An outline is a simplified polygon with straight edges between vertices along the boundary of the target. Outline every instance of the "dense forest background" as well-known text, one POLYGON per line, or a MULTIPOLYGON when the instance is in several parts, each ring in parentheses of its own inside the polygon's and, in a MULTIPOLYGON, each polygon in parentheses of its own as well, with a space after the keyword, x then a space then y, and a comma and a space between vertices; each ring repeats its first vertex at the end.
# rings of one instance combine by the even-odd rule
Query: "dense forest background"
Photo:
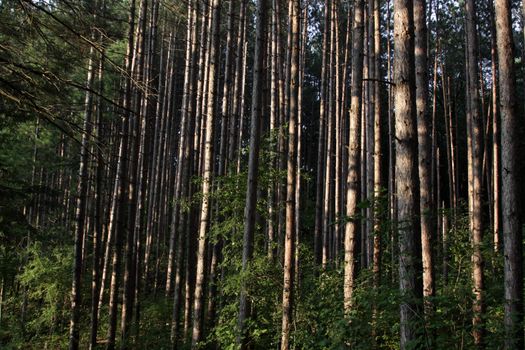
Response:
POLYGON ((525 1, 511 0, 61 0, 0 0, 0 347, 4 349, 293 349, 523 349, 523 239, 525 180, 525 1))

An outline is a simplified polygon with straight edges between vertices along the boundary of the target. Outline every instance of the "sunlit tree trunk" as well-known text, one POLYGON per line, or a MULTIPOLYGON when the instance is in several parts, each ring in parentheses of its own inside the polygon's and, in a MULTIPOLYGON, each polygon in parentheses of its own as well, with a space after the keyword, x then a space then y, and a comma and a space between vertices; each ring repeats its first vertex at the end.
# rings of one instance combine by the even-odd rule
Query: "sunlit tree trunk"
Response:
POLYGON ((398 220, 397 226, 399 237, 399 282, 401 298, 400 313, 400 349, 406 349, 417 344, 420 301, 422 290, 419 261, 421 252, 420 235, 419 208, 419 195, 416 100, 414 49, 414 28, 413 5, 412 0, 394 0, 394 80, 394 105, 396 113, 395 129, 396 147, 395 168, 398 220))
POLYGON ((290 347, 290 335, 292 320, 293 303, 294 281, 294 264, 295 224, 295 209, 296 165, 297 142, 296 138, 297 130, 298 98, 299 68, 300 16, 300 0, 290 0, 289 4, 291 12, 290 16, 291 20, 290 27, 291 39, 289 92, 290 92, 289 106, 288 135, 287 178, 286 205, 286 219, 284 249, 284 268, 282 311, 283 311, 282 322, 281 350, 288 350, 290 347))
POLYGON ((495 252, 498 252, 500 248, 501 220, 501 202, 500 191, 501 187, 500 150, 500 119, 498 101, 497 59, 496 26, 494 15, 494 8, 492 5, 490 9, 491 19, 491 77, 492 81, 491 96, 492 134, 492 189, 493 193, 492 197, 493 227, 493 247, 495 252))
POLYGON ((204 292, 206 277, 206 253, 208 241, 207 234, 209 222, 210 208, 210 198, 212 183, 214 128, 214 122, 216 111, 215 107, 216 91, 216 81, 218 74, 219 49, 220 43, 219 39, 220 19, 220 0, 212 0, 212 30, 209 39, 210 43, 209 62, 207 88, 208 93, 207 100, 206 131, 205 133, 203 165, 202 202, 200 212, 200 219, 198 231, 198 242, 196 276, 194 298, 193 325, 192 340, 192 348, 196 348, 203 337, 204 292))
POLYGON ((373 259, 374 285, 379 288, 381 271, 381 228, 382 222, 386 218, 380 206, 381 194, 383 187, 382 164, 382 155, 381 134, 382 130, 381 103, 381 95, 380 86, 381 74, 380 67, 381 51, 380 12, 380 0, 373 0, 374 39, 374 82, 374 155, 373 159, 374 163, 374 208, 373 259))
POLYGON ((364 4, 363 0, 354 0, 354 7, 353 32, 352 55, 350 108, 349 117, 350 128, 349 137, 349 154, 347 182, 346 209, 345 239, 344 244, 345 255, 344 260, 344 309, 346 313, 350 312, 353 304, 353 296, 356 273, 356 237, 358 225, 357 212, 357 204, 359 196, 359 185, 360 173, 359 169, 360 155, 361 123, 362 95, 363 65, 363 12, 364 4))
POLYGON ((74 259, 73 278, 71 294, 71 314, 69 336, 69 350, 75 350, 79 348, 79 328, 81 295, 81 287, 83 263, 83 245, 84 240, 88 198, 88 180, 89 174, 88 170, 89 154, 89 144, 91 137, 93 109, 93 95, 92 91, 94 82, 96 66, 94 48, 90 46, 88 63, 83 130, 81 143, 79 177, 77 191, 75 230, 74 247, 74 259))
POLYGON ((330 34, 327 46, 329 54, 328 69, 327 75, 328 79, 326 97, 327 110, 326 117, 326 154, 323 165, 325 174, 324 179, 324 187, 322 231, 322 268, 326 268, 330 258, 330 243, 332 232, 332 221, 333 195, 333 164, 334 142, 334 123, 335 115, 334 111, 335 107, 334 103, 335 81, 335 30, 334 13, 332 10, 335 4, 333 0, 327 3, 327 15, 329 15, 330 34))
POLYGON ((433 248, 434 226, 432 222, 433 218, 433 208, 431 194, 431 136, 431 129, 429 115, 427 112, 428 83, 427 37, 426 14, 426 0, 414 0, 415 41, 416 88, 417 127, 419 163, 420 197, 421 236, 423 271, 423 293, 424 297, 432 297, 434 292, 433 254, 432 253, 433 248))
POLYGON ((324 164, 326 148, 325 147, 325 133, 326 129, 325 122, 326 117, 327 73, 328 57, 327 53, 328 41, 329 10, 328 0, 325 3, 324 25, 321 56, 322 54, 321 75, 320 98, 318 147, 317 156, 316 198, 315 217, 314 244, 314 250, 315 260, 318 265, 322 262, 322 250, 323 220, 324 183, 325 179, 325 168, 324 164))

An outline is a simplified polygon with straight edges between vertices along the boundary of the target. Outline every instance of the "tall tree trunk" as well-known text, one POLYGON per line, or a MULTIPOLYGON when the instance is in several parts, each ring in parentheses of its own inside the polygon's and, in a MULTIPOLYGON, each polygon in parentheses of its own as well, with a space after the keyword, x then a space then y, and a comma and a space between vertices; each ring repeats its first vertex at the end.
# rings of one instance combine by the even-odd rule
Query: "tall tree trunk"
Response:
MULTIPOLYGON (((265 49, 266 28, 268 0, 259 0, 257 4, 257 17, 256 40, 254 59, 254 65, 250 133, 250 150, 248 162, 248 172, 245 209, 244 214, 243 248, 242 257, 242 271, 246 271, 253 255, 253 246, 257 198, 260 134, 262 114, 262 88, 264 84, 264 69, 263 60, 265 49)), ((239 333, 238 344, 243 348, 247 347, 249 337, 246 333, 246 322, 250 315, 250 304, 246 292, 246 286, 242 285, 241 288, 239 308, 239 333)))
MULTIPOLYGON (((191 162, 193 141, 192 137, 194 130, 193 131, 194 120, 189 119, 194 116, 195 105, 197 69, 196 65, 197 55, 197 33, 198 21, 197 14, 199 9, 197 1, 191 1, 188 6, 191 29, 188 28, 187 38, 191 44, 188 48, 185 57, 186 64, 185 71, 185 89, 183 99, 181 122, 181 133, 182 137, 180 142, 183 147, 179 152, 180 169, 176 168, 179 173, 175 175, 179 178, 181 190, 180 199, 187 200, 190 186, 188 180, 191 174, 191 170, 192 166, 191 162)), ((184 249, 185 243, 189 241, 189 237, 185 237, 186 229, 192 224, 189 220, 189 213, 185 213, 180 206, 176 204, 174 210, 180 211, 172 213, 180 217, 180 225, 174 227, 176 238, 174 256, 175 271, 173 277, 173 302, 171 332, 172 348, 176 349, 179 336, 179 317, 181 306, 183 262, 184 249)), ((176 221, 174 217, 172 224, 176 221)), ((185 249, 189 249, 188 245, 185 249)), ((166 293, 168 289, 166 285, 166 293)))
POLYGON ((422 251, 423 273, 423 294, 425 298, 434 296, 434 281, 432 247, 434 234, 433 215, 433 207, 431 195, 431 184, 430 180, 431 176, 431 129, 429 115, 427 112, 428 84, 427 37, 426 12, 426 0, 414 0, 415 44, 416 89, 417 128, 418 140, 420 192, 421 239, 422 251))
MULTIPOLYGON (((388 188, 389 218, 392 223, 390 233, 391 267, 395 266, 396 256, 396 232, 395 227, 397 220, 397 204, 395 194, 395 136, 394 125, 393 90, 393 84, 389 84, 388 89, 388 151, 389 155, 388 162, 388 188)), ((390 38, 393 37, 392 29, 391 12, 390 8, 392 3, 388 0, 387 7, 387 29, 388 33, 387 42, 387 75, 388 81, 392 81, 393 72, 392 67, 392 51, 391 47, 392 41, 390 38)), ((394 268, 391 268, 391 279, 394 283, 397 275, 394 268)))
MULTIPOLYGON (((92 284, 91 307, 91 314, 90 335, 89 350, 96 347, 98 327, 98 304, 100 289, 100 270, 101 266, 100 262, 101 245, 102 241, 104 220, 103 206, 104 186, 103 180, 105 161, 104 163, 103 145, 102 143, 105 137, 103 115, 102 111, 103 107, 101 98, 99 98, 97 108, 97 124, 96 122, 98 145, 96 155, 96 182, 94 226, 93 243, 92 284)), ((103 78, 104 68, 104 52, 102 52, 98 70, 98 94, 102 97, 104 90, 103 78)))
POLYGON ((317 161, 316 196, 315 219, 314 242, 314 250, 315 260, 318 265, 322 262, 322 248, 323 216, 323 211, 324 191, 323 187, 325 176, 325 168, 324 164, 325 158, 325 130, 327 83, 328 47, 329 3, 327 0, 325 4, 324 26, 322 44, 322 56, 321 75, 320 98, 319 127, 317 161))
POLYGON ((136 89, 134 99, 134 115, 130 121, 130 136, 128 187, 128 201, 127 224, 128 230, 125 242, 123 285, 121 316, 121 349, 127 349, 129 345, 129 334, 134 306, 135 274, 136 239, 140 233, 136 226, 137 213, 140 213, 139 207, 140 199, 140 182, 142 178, 141 164, 143 157, 143 148, 145 132, 145 122, 147 106, 147 98, 149 86, 147 85, 149 64, 148 53, 146 49, 150 39, 147 33, 148 14, 149 10, 147 0, 141 2, 140 20, 137 37, 137 65, 135 71, 135 77, 136 81, 144 84, 144 92, 140 89, 136 89))
POLYGON ((349 133, 349 152, 347 186, 346 205, 346 213, 347 221, 345 225, 345 236, 344 247, 345 251, 344 264, 344 309, 347 314, 350 312, 353 305, 353 294, 355 281, 356 267, 356 236, 358 224, 357 211, 357 204, 359 196, 360 159, 361 120, 362 98, 363 62, 363 22, 364 0, 354 0, 354 7, 353 33, 352 54, 351 83, 351 93, 349 119, 350 132, 349 133))
POLYGON ((422 291, 419 261, 421 252, 420 229, 419 217, 415 213, 419 213, 419 194, 417 136, 416 99, 414 50, 414 28, 413 5, 412 0, 394 0, 394 83, 394 105, 396 113, 395 131, 396 139, 396 159, 395 170, 398 213, 399 255, 399 281, 401 298, 400 313, 400 348, 404 350, 418 343, 418 316, 422 291))
POLYGON ((473 303, 473 334, 475 344, 479 347, 483 346, 483 325, 482 316, 484 309, 484 296, 483 260, 481 251, 482 237, 482 210, 481 206, 482 186, 482 140, 483 130, 481 118, 479 111, 479 89, 477 53, 477 30, 476 11, 473 0, 466 0, 466 17, 467 53, 468 87, 467 94, 468 98, 467 109, 467 136, 470 141, 471 146, 469 146, 471 155, 469 162, 471 180, 469 186, 469 192, 470 226, 472 237, 473 254, 472 258, 473 268, 473 292, 475 296, 475 300, 473 303))
POLYGON ((381 225, 385 217, 380 206, 381 197, 381 192, 383 187, 382 168, 382 156, 381 133, 382 128, 381 111, 381 93, 379 80, 381 80, 380 63, 381 48, 380 15, 380 0, 374 0, 373 7, 374 37, 374 80, 374 93, 373 97, 374 101, 374 193, 374 222, 373 245, 373 259, 374 285, 379 288, 381 271, 381 225))
POLYGON ((289 102, 288 140, 287 175, 286 216, 286 220, 284 250, 284 267, 283 292, 282 307, 283 311, 282 322, 281 350, 288 350, 290 347, 290 331, 292 319, 294 283, 294 264, 295 224, 295 209, 296 165, 297 142, 296 138, 297 128, 298 100, 299 67, 300 15, 300 0, 290 0, 289 4, 291 21, 290 26, 291 40, 289 93, 290 91, 289 102))
MULTIPOLYGON (((332 259, 337 267, 339 264, 339 256, 341 236, 341 224, 340 224, 342 209, 342 193, 343 187, 342 185, 344 181, 342 177, 342 131, 341 91, 341 87, 343 82, 341 78, 341 47, 339 29, 339 17, 340 1, 335 1, 332 8, 334 28, 333 33, 334 38, 335 64, 335 99, 334 103, 335 125, 335 165, 334 175, 335 179, 334 184, 334 212, 333 219, 334 225, 332 254, 332 259)), ((298 139, 300 139, 301 127, 299 122, 298 129, 298 139)))
POLYGON ((112 213, 117 216, 117 227, 115 233, 115 242, 112 265, 113 272, 111 278, 109 309, 109 325, 107 339, 107 350, 113 350, 115 347, 115 342, 118 311, 118 302, 120 278, 120 269, 122 241, 125 236, 129 233, 129 227, 127 227, 127 217, 128 185, 127 181, 128 163, 128 134, 130 127, 132 96, 131 98, 132 78, 132 70, 134 59, 134 36, 135 0, 130 3, 130 10, 128 40, 128 45, 126 61, 126 73, 124 102, 125 114, 123 117, 121 129, 122 135, 120 142, 118 161, 117 167, 118 185, 117 199, 118 209, 112 213))
POLYGON ((200 219, 198 231, 198 242, 196 276, 194 298, 194 313, 192 337, 192 348, 196 348, 203 337, 203 329, 204 293, 206 277, 206 253, 208 241, 207 236, 207 232, 209 223, 210 207, 210 196, 212 187, 213 152, 215 117, 216 111, 215 107, 216 99, 216 81, 218 74, 219 49, 220 43, 219 39, 220 19, 220 0, 212 0, 212 30, 209 34, 209 39, 210 45, 207 90, 208 91, 207 102, 206 128, 204 146, 203 168, 202 201, 200 213, 200 219))
POLYGON ((516 81, 514 65, 514 50, 511 15, 510 0, 495 0, 495 7, 498 53, 500 99, 501 115, 501 139, 502 195, 502 210, 504 246, 504 275, 505 297, 505 349, 519 349, 524 347, 523 322, 523 262, 522 239, 523 220, 520 215, 521 203, 519 196, 520 191, 518 167, 518 119, 516 113, 516 104, 515 93, 516 81))
POLYGON ((180 204, 182 188, 186 185, 182 182, 184 168, 187 164, 184 158, 184 152, 189 135, 188 132, 189 117, 188 110, 191 101, 189 100, 191 91, 193 87, 192 69, 193 53, 195 51, 196 29, 196 19, 194 16, 194 9, 196 5, 193 0, 188 3, 188 22, 186 44, 184 79, 184 90, 181 111, 181 122, 180 141, 178 146, 176 174, 175 175, 175 190, 174 203, 172 211, 172 220, 170 228, 169 244, 168 263, 166 273, 166 279, 165 294, 168 298, 172 292, 173 284, 173 266, 175 261, 176 241, 177 231, 182 232, 178 230, 179 222, 181 214, 180 204))
MULTIPOLYGON (((279 94, 278 88, 279 82, 278 69, 279 71, 277 48, 279 44, 278 40, 277 25, 278 18, 275 5, 273 4, 276 0, 272 0, 271 35, 269 45, 271 47, 270 78, 270 131, 271 137, 276 137, 275 133, 278 132, 279 110, 279 94)), ((278 191, 278 184, 271 183, 268 190, 268 205, 267 254, 269 259, 273 261, 275 253, 275 230, 275 215, 276 195, 278 191)), ((271 164, 272 169, 277 168, 277 159, 273 158, 272 157, 271 164)), ((278 143, 275 146, 275 151, 278 152, 278 143)))
POLYGON ((501 202, 500 191, 501 187, 500 183, 501 179, 500 162, 500 127, 498 101, 497 58, 496 27, 494 15, 494 8, 492 4, 490 8, 491 26, 491 74, 492 86, 491 93, 492 95, 491 100, 492 127, 492 182, 493 180, 492 189, 493 193, 492 197, 493 215, 493 247, 495 252, 499 252, 500 246, 501 222, 501 202))
POLYGON ((327 100, 326 127, 326 155, 324 161, 324 187, 322 233, 322 267, 325 269, 330 258, 329 245, 332 232, 331 218, 333 199, 333 188, 332 184, 333 180, 333 165, 334 127, 334 105, 335 51, 335 37, 335 25, 333 17, 333 12, 331 9, 334 5, 334 0, 327 2, 327 15, 329 15, 330 32, 329 41, 327 44, 329 54, 328 71, 328 80, 326 96, 327 100))
POLYGON ((81 143, 79 175, 77 194, 75 231, 74 246, 74 260, 73 277, 71 295, 71 314, 69 336, 69 350, 77 350, 79 347, 79 322, 80 318, 82 270, 83 268, 83 251, 88 198, 88 180, 89 144, 91 136, 93 108, 93 95, 92 90, 94 82, 96 65, 95 60, 94 48, 91 45, 89 53, 85 102, 84 121, 82 138, 81 143))

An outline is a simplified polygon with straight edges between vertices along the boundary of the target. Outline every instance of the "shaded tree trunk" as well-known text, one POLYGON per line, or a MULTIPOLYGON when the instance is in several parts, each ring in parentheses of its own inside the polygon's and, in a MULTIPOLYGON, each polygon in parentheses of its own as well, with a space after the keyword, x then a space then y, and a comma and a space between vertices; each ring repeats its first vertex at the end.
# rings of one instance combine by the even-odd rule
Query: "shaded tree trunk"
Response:
POLYGON ((499 79, 501 118, 501 133, 502 200, 504 255, 505 319, 505 349, 518 349, 524 347, 523 322, 523 283, 522 218, 519 213, 521 209, 518 165, 518 119, 516 113, 516 104, 515 93, 516 81, 514 65, 514 47, 512 35, 511 6, 510 1, 506 0, 495 0, 495 9, 498 55, 499 79))
POLYGON ((479 89, 477 53, 477 32, 476 11, 473 0, 466 0, 467 66, 468 87, 467 94, 468 98, 467 109, 467 130, 468 146, 470 151, 469 168, 469 194, 470 226, 472 237, 473 254, 472 258, 473 268, 473 292, 475 296, 473 307, 473 333, 475 344, 479 347, 483 347, 483 324, 482 315, 484 311, 484 289, 483 260, 481 251, 482 237, 482 210, 481 205, 482 197, 482 138, 483 130, 481 117, 479 111, 479 89))
MULTIPOLYGON (((254 65, 252 99, 251 116, 250 141, 250 150, 248 164, 248 172, 246 196, 246 202, 244 212, 244 225, 243 240, 242 263, 242 271, 246 271, 253 255, 253 244, 255 227, 259 162, 260 134, 262 114, 262 88, 264 84, 264 78, 265 74, 263 61, 265 44, 268 0, 259 0, 257 4, 257 18, 256 41, 254 59, 254 65)), ((242 284, 241 289, 239 307, 239 338, 236 340, 241 347, 246 349, 249 337, 246 333, 246 322, 250 315, 250 304, 246 292, 246 286, 242 284)))

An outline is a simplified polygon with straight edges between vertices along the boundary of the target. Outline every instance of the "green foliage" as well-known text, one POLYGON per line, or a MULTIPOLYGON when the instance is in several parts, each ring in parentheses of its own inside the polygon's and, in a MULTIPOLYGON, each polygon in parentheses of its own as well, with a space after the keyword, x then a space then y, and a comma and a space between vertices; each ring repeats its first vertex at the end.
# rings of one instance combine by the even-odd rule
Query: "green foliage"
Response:
POLYGON ((45 345, 52 348, 63 348, 67 338, 63 336, 67 331, 69 316, 69 296, 71 285, 72 250, 68 245, 50 248, 39 242, 35 242, 28 247, 24 258, 26 262, 23 266, 23 270, 18 274, 16 283, 19 293, 8 296, 4 303, 6 318, 2 320, 2 332, 0 336, 0 344, 18 348, 30 340, 32 345, 36 347, 45 345))

